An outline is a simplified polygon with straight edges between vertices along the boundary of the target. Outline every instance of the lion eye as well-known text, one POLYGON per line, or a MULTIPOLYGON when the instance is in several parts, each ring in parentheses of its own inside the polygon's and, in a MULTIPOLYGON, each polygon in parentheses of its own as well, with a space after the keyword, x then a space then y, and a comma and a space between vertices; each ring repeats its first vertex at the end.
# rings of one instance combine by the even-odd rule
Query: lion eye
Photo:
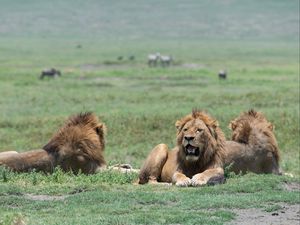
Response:
POLYGON ((197 130, 198 134, 199 133, 203 132, 203 129, 199 128, 197 130))
POLYGON ((184 132, 188 130, 189 129, 185 128, 183 130, 184 132))

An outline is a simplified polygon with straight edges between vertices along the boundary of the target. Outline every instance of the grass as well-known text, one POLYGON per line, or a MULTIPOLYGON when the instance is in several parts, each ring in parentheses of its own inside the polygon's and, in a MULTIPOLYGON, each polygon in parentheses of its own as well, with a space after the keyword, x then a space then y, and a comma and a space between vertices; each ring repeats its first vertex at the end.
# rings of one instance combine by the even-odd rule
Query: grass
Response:
POLYGON ((185 1, 185 5, 178 1, 139 1, 135 4, 126 2, 72 1, 40 1, 30 0, 26 2, 1 0, 0 53, 0 151, 11 150, 24 151, 42 147, 68 116, 83 111, 93 111, 106 123, 108 130, 105 157, 109 164, 129 163, 138 169, 150 150, 159 143, 166 143, 172 148, 175 144, 175 121, 190 112, 194 108, 204 109, 217 119, 227 138, 230 138, 229 121, 250 108, 262 111, 275 126, 275 132, 281 152, 281 166, 284 171, 293 174, 295 178, 264 175, 229 176, 225 185, 196 188, 180 188, 165 186, 140 186, 131 184, 136 180, 136 174, 120 174, 110 171, 90 176, 65 174, 58 170, 47 176, 38 173, 18 174, 0 170, 0 224, 21 224, 22 220, 27 224, 223 224, 232 220, 236 217, 232 209, 257 207, 269 213, 278 209, 282 203, 300 204, 299 190, 290 191, 285 188, 286 183, 299 183, 299 58, 298 1, 223 1, 185 1), (149 68, 146 64, 147 54, 158 51, 175 57, 175 65, 169 68, 149 68), (38 80, 41 69, 54 66, 62 71, 62 78, 38 80), (220 69, 228 70, 228 79, 223 81, 218 80, 217 74, 220 69), (118 62, 117 57, 135 55, 135 61, 123 60, 118 62))
POLYGON ((3 93, 1 97, 0 145, 1 149, 14 149, 21 151, 38 148, 44 145, 63 122, 69 115, 83 111, 95 111, 108 126, 106 158, 116 163, 127 162, 139 167, 152 147, 163 142, 173 146, 175 141, 175 121, 195 108, 204 109, 219 120, 221 127, 229 139, 231 134, 227 126, 230 120, 238 116, 240 112, 253 108, 264 112, 269 119, 276 126, 275 131, 282 154, 282 166, 285 171, 298 174, 298 158, 293 156, 298 154, 299 138, 298 95, 297 70, 292 65, 288 68, 250 68, 251 72, 245 71, 241 73, 242 69, 234 67, 230 72, 228 81, 219 81, 213 68, 203 69, 190 69, 179 67, 164 69, 150 69, 141 65, 126 68, 103 68, 97 69, 91 74, 80 74, 80 69, 75 68, 73 73, 64 73, 61 79, 40 81, 37 77, 39 72, 26 72, 22 75, 11 76, 9 80, 5 74, 0 76, 3 93))
MULTIPOLYGON (((38 173, 24 174, 15 174, 4 170, 6 174, 6 180, 0 185, 0 207, 3 217, 7 220, 22 217, 31 224, 80 224, 85 223, 108 224, 154 224, 161 223, 198 224, 221 224, 234 218, 235 214, 230 210, 234 208, 250 208, 254 207, 269 211, 278 209, 277 203, 299 204, 298 191, 287 192, 281 184, 295 181, 291 178, 268 175, 259 175, 249 174, 241 177, 237 176, 230 177, 225 185, 199 188, 179 188, 167 186, 139 186, 130 184, 136 179, 136 174, 119 174, 112 171, 108 171, 92 176, 66 174, 57 169, 52 175, 46 176, 38 173)), ((0 222, 4 223, 2 218, 0 222)))

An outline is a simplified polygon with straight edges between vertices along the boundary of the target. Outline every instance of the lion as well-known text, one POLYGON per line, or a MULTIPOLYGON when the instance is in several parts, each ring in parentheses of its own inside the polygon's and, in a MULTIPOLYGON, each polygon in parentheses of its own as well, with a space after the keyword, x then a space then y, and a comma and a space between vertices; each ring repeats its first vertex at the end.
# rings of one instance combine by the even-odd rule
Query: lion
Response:
POLYGON ((49 142, 43 148, 22 153, 18 153, 13 151, 5 152, 0 153, 0 166, 3 165, 14 171, 21 172, 28 172, 33 170, 48 173, 53 172, 55 167, 59 166, 62 170, 66 172, 70 171, 76 174, 80 172, 87 174, 98 172, 106 167, 106 163, 103 154, 105 147, 105 138, 106 128, 105 124, 99 121, 93 113, 87 112, 72 116, 64 124, 53 136, 49 142))
POLYGON ((223 133, 219 127, 218 122, 202 111, 197 110, 193 110, 193 112, 179 120, 175 124, 177 131, 177 145, 171 152, 166 144, 159 144, 152 150, 141 168, 139 175, 139 184, 152 183, 156 184, 160 182, 168 183, 172 183, 178 186, 202 186, 212 181, 212 184, 220 183, 224 182, 224 174, 223 165, 225 154, 225 138, 223 133))
POLYGON ((274 127, 261 112, 257 112, 252 109, 247 112, 242 113, 240 116, 230 122, 229 127, 232 131, 232 140, 226 142, 226 156, 225 165, 229 167, 229 171, 235 172, 236 174, 250 172, 261 174, 262 173, 271 173, 280 175, 282 173, 279 167, 279 150, 276 139, 273 132, 274 127))

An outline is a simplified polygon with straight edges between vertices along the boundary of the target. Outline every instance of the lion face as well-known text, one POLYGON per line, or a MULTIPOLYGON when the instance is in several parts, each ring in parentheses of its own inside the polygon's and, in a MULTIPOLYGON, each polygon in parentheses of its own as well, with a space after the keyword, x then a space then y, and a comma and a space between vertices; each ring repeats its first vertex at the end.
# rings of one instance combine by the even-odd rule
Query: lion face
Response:
POLYGON ((80 128, 76 127, 69 127, 67 136, 60 136, 61 140, 55 140, 59 143, 62 143, 58 146, 57 150, 59 157, 60 163, 64 170, 71 170, 76 173, 80 170, 84 173, 93 173, 101 163, 102 153, 104 149, 103 147, 103 139, 98 135, 97 130, 92 128, 85 129, 83 133, 80 128))
POLYGON ((215 132, 213 128, 209 126, 202 120, 198 118, 194 118, 182 124, 179 124, 183 121, 177 121, 178 129, 178 133, 177 140, 178 146, 180 146, 184 157, 186 161, 193 162, 197 161, 204 157, 208 153, 204 152, 208 150, 208 142, 210 146, 215 132))
POLYGON ((105 147, 105 138, 106 128, 104 124, 98 121, 97 117, 89 112, 85 114, 81 114, 71 117, 66 123, 53 137, 50 141, 44 148, 46 151, 54 155, 57 161, 56 163, 61 166, 63 170, 68 171, 70 170, 76 173, 80 170, 84 173, 93 173, 99 169, 97 168, 106 164, 103 156, 103 152, 105 147))

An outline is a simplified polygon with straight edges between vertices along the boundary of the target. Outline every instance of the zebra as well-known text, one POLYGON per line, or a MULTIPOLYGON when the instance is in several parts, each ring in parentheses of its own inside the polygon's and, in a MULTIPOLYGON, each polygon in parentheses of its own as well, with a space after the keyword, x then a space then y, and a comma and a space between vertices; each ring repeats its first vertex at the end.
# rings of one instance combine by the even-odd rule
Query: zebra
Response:
POLYGON ((173 61, 172 56, 169 56, 165 55, 167 56, 161 55, 160 58, 161 66, 165 67, 166 66, 170 66, 171 62, 173 61))
POLYGON ((149 54, 148 57, 148 63, 149 67, 157 66, 157 63, 160 59, 160 53, 156 53, 154 54, 149 54))

